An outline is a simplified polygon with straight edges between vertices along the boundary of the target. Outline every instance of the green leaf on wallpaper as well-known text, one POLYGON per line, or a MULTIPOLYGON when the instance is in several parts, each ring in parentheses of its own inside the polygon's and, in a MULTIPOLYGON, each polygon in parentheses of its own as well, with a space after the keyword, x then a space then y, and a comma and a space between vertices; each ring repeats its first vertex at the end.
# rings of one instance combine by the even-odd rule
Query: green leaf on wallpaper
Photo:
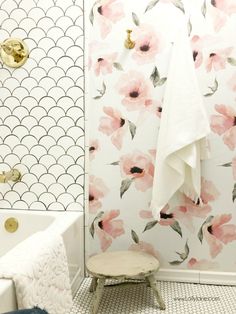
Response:
POLYGON ((119 165, 120 162, 119 161, 113 162, 108 165, 114 165, 112 166, 116 165, 119 165))
POLYGON ((144 13, 145 13, 153 8, 159 1, 160 0, 154 0, 150 1, 146 8, 144 13))
POLYGON ((204 97, 209 97, 213 95, 215 93, 208 93, 204 94, 204 97))
POLYGON ((104 82, 103 81, 102 87, 103 85, 103 92, 104 94, 106 90, 106 86, 104 82))
POLYGON ((228 59, 227 57, 227 62, 232 65, 235 66, 236 66, 236 59, 234 58, 229 57, 228 59))
POLYGON ((121 199, 124 194, 129 188, 133 180, 131 179, 124 179, 123 181, 122 179, 120 190, 120 198, 121 196, 121 199))
POLYGON ((189 254, 189 247, 187 242, 187 240, 184 248, 184 252, 182 253, 176 252, 180 257, 182 261, 180 262, 182 262, 187 259, 187 258, 189 254))
POLYGON ((155 66, 150 76, 150 80, 152 81, 154 87, 161 86, 166 82, 167 78, 168 77, 163 77, 161 78, 158 70, 156 66, 155 66))
POLYGON ((184 250, 185 248, 186 259, 188 257, 189 253, 189 247, 187 241, 186 242, 184 250))
POLYGON ((120 71, 123 71, 124 70, 121 64, 117 62, 114 62, 113 65, 113 67, 120 71))
POLYGON ((180 261, 177 260, 169 262, 170 265, 179 265, 184 262, 183 261, 183 260, 180 261))
POLYGON ((230 162, 226 163, 219 166, 226 167, 231 167, 232 166, 232 162, 230 162))
POLYGON ((233 203, 235 201, 236 197, 236 184, 235 182, 234 187, 232 193, 232 197, 233 203))
POLYGON ((150 79, 152 82, 154 87, 156 87, 160 79, 160 77, 157 67, 155 66, 151 74, 150 79))
POLYGON ((198 238, 202 244, 203 237, 203 233, 202 229, 204 225, 212 220, 214 216, 209 216, 203 223, 200 228, 197 237, 198 235, 198 238))
POLYGON ((170 225, 170 227, 182 237, 182 231, 180 226, 177 220, 176 222, 175 220, 174 224, 170 225))
POLYGON ((201 244, 203 239, 203 234, 202 227, 204 226, 205 222, 204 222, 199 230, 198 235, 197 234, 199 241, 200 239, 201 244))
POLYGON ((93 11, 94 5, 91 10, 89 15, 89 19, 92 25, 93 25, 94 19, 94 12, 93 11))
POLYGON ((89 229, 89 231, 92 237, 94 238, 95 229, 94 226, 94 221, 93 221, 89 229))
POLYGON ((157 86, 161 86, 166 82, 167 78, 168 77, 164 77, 162 78, 158 81, 157 86))
POLYGON ((190 18, 189 18, 187 26, 188 30, 188 34, 190 37, 190 35, 192 31, 192 24, 190 18))
POLYGON ((172 3, 179 9, 184 13, 185 13, 184 5, 183 4, 181 0, 172 0, 172 3))
POLYGON ((211 86, 207 87, 212 91, 203 95, 206 97, 208 97, 214 95, 215 93, 218 89, 218 82, 216 78, 215 79, 214 84, 211 88, 211 86))
POLYGON ((139 238, 137 234, 134 230, 131 230, 131 236, 134 242, 138 244, 139 242, 139 238))
POLYGON ((158 222, 158 220, 153 220, 155 221, 151 221, 147 223, 143 231, 144 232, 153 228, 158 222))
POLYGON ((130 121, 128 119, 129 128, 132 139, 133 139, 136 133, 136 125, 130 121))
POLYGON ((104 211, 102 211, 98 213, 94 220, 94 221, 101 218, 104 214, 104 211))
POLYGON ((92 98, 96 100, 102 98, 104 95, 106 91, 106 86, 104 82, 103 81, 102 88, 103 89, 97 89, 97 90, 99 94, 100 95, 98 95, 92 98))
POLYGON ((137 17, 136 13, 132 12, 132 18, 135 25, 138 26, 140 25, 140 22, 138 16, 137 17))
POLYGON ((211 88, 213 92, 216 92, 218 88, 219 85, 217 80, 215 77, 214 86, 211 88))
POLYGON ((206 17, 206 13, 207 9, 206 4, 206 0, 204 0, 203 4, 201 8, 202 15, 205 17, 206 17))

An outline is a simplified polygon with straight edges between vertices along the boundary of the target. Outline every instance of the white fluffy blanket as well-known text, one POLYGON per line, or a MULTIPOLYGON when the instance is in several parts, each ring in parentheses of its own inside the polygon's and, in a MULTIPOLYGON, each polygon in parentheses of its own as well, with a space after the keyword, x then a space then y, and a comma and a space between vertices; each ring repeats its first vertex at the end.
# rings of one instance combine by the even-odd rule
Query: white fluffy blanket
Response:
POLYGON ((30 308, 37 306, 45 310, 50 314, 66 314, 70 309, 72 305, 72 297, 69 279, 68 265, 63 241, 61 236, 46 231, 36 233, 19 244, 0 259, 0 278, 11 279, 15 282, 16 294, 19 309, 30 308))

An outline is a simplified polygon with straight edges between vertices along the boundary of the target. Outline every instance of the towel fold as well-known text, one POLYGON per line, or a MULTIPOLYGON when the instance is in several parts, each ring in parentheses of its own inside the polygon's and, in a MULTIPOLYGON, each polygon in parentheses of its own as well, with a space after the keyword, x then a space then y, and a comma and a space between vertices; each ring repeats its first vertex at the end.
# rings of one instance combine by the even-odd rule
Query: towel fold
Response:
POLYGON ((178 37, 173 46, 163 104, 163 108, 158 136, 157 149, 152 196, 151 207, 154 217, 157 217, 161 210, 178 190, 184 193, 193 199, 200 198, 201 180, 201 169, 200 160, 209 157, 209 151, 207 145, 207 136, 210 132, 209 122, 197 81, 193 59, 187 31, 180 31, 178 37))
POLYGON ((36 233, 19 244, 2 257, 0 259, 0 278, 11 279, 14 281, 18 306, 19 309, 31 308, 37 306, 45 310, 50 314, 67 314, 72 305, 72 298, 66 254, 62 237, 46 231, 36 233))

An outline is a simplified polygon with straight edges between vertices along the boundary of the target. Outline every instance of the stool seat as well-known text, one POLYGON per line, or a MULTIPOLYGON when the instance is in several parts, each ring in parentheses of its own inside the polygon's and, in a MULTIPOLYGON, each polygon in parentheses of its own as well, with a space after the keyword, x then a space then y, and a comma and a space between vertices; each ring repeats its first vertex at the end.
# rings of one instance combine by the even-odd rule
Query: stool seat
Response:
POLYGON ((148 276, 159 269, 159 261, 153 256, 149 254, 143 252, 133 251, 118 251, 114 252, 107 252, 103 253, 93 256, 88 260, 87 265, 88 272, 94 276, 98 277, 110 277, 119 279, 124 277, 127 278, 133 278, 141 276, 148 276))
POLYGON ((164 310, 165 306, 164 302, 159 292, 157 287, 156 282, 154 275, 158 270, 160 265, 158 260, 153 256, 144 252, 136 251, 116 251, 114 252, 107 252, 95 255, 89 258, 86 264, 87 269, 89 274, 93 276, 92 282, 90 288, 90 292, 95 292, 94 299, 91 310, 91 314, 96 314, 98 311, 99 304, 102 294, 106 278, 107 279, 137 279, 145 278, 147 282, 154 292, 158 303, 160 307, 160 309, 164 310))

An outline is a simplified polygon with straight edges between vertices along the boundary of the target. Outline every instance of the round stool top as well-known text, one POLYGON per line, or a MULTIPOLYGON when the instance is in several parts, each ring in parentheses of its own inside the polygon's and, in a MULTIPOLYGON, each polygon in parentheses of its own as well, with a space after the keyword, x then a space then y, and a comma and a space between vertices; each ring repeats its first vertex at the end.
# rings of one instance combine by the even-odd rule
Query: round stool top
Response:
POLYGON ((159 269, 159 261, 153 256, 149 254, 143 252, 135 251, 116 251, 114 252, 107 252, 92 256, 93 257, 89 258, 86 264, 88 272, 97 277, 133 277, 148 275, 155 272, 159 269))

